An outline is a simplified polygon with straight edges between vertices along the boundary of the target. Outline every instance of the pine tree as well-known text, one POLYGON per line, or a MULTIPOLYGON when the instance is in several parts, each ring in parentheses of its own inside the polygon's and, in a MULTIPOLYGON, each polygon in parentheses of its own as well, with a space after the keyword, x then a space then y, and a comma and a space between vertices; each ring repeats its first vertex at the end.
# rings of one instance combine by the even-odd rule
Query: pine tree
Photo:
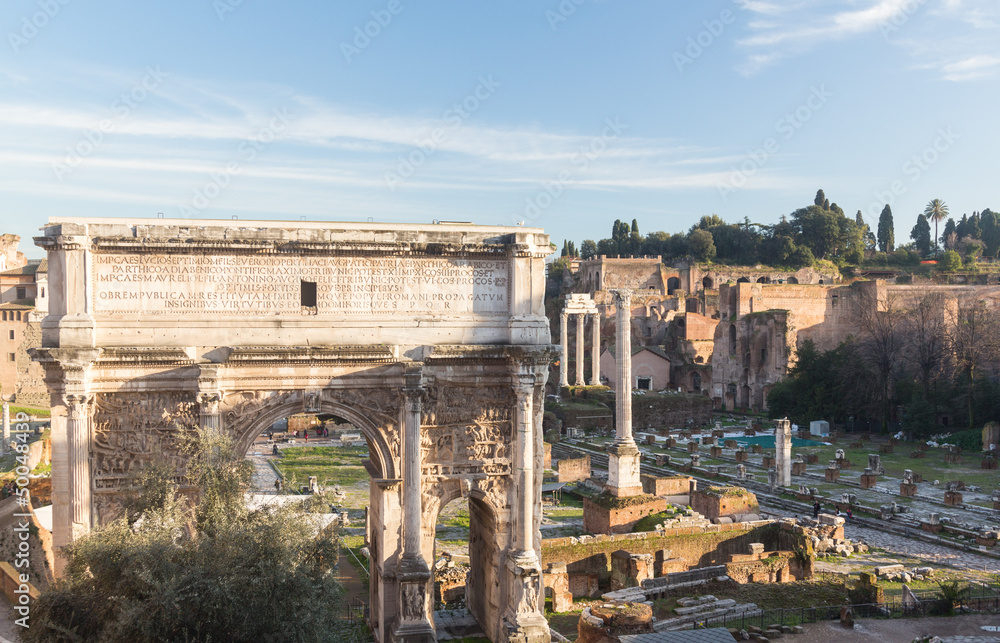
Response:
POLYGON ((826 202, 826 198, 823 190, 819 189, 815 197, 814 202, 815 206, 823 207, 824 203, 826 202))
POLYGON ((931 235, 929 223, 924 215, 919 214, 915 225, 911 232, 911 237, 914 241, 916 248, 923 258, 930 254, 931 242, 931 235))
POLYGON ((890 207, 887 203, 880 214, 877 235, 877 241, 878 247, 881 252, 888 253, 894 251, 894 236, 892 212, 890 207))

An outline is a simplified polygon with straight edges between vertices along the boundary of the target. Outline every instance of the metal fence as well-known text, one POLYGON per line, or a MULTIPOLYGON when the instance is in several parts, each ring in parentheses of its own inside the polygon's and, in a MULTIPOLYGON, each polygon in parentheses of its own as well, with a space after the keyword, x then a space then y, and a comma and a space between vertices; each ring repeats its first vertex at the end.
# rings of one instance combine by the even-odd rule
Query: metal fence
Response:
POLYGON ((1000 587, 978 587, 974 595, 963 598, 952 605, 933 594, 916 595, 917 602, 905 604, 895 597, 883 603, 777 609, 752 611, 739 615, 724 615, 705 619, 694 624, 695 629, 718 627, 746 629, 752 625, 766 630, 770 625, 791 626, 828 620, 839 620, 844 607, 850 607, 855 618, 897 618, 947 614, 952 612, 971 613, 991 613, 1000 614, 1000 587))

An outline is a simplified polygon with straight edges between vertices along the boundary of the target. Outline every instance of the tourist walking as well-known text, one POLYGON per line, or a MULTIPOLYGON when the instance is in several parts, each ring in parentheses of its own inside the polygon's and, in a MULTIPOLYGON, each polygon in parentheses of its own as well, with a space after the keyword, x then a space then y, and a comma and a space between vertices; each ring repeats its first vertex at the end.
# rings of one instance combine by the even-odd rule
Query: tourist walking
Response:
POLYGON ((821 506, 818 500, 814 502, 813 509, 813 515, 814 519, 817 519, 821 509, 821 506))

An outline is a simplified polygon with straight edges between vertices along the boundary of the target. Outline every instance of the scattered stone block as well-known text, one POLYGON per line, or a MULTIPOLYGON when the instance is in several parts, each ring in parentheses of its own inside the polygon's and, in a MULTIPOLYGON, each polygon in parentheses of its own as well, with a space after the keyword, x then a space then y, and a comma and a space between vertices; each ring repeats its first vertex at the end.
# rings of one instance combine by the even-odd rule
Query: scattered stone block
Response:
POLYGON ((763 457, 762 466, 763 468, 768 469, 775 467, 775 459, 773 455, 768 455, 763 457))
POLYGON ((671 437, 668 437, 664 442, 665 447, 668 448, 673 448, 675 447, 677 442, 675 438, 671 437))
POLYGON ((755 454, 761 454, 763 453, 763 449, 762 445, 758 444, 754 444, 752 445, 751 446, 751 452, 755 454))
POLYGON ((710 456, 714 458, 718 458, 722 456, 723 448, 716 446, 712 446, 710 449, 710 456))
POLYGON ((791 469, 793 475, 805 475, 807 472, 807 464, 804 462, 793 462, 791 469))
POLYGON ((915 450, 911 451, 910 456, 912 459, 916 459, 925 458, 926 454, 925 450, 921 449, 922 450, 915 450))
POLYGON ((879 446, 879 454, 892 454, 894 451, 894 444, 883 444, 879 446))
POLYGON ((869 489, 874 488, 877 484, 878 480, 878 476, 866 469, 866 472, 861 475, 860 480, 860 485, 862 489, 869 489))
POLYGON ((818 464, 819 459, 819 455, 810 453, 811 454, 806 454, 806 462, 809 464, 818 464))
POLYGON ((825 471, 825 482, 836 482, 839 480, 840 472, 839 468, 827 468, 825 471))
POLYGON ((917 485, 910 483, 902 482, 900 485, 900 495, 904 497, 912 497, 916 496, 917 490, 917 485))
POLYGON ((946 491, 944 495, 944 501, 947 506, 961 506, 963 503, 963 497, 961 492, 957 491, 946 491))
POLYGON ((691 453, 695 453, 699 450, 699 446, 697 442, 693 441, 692 441, 688 443, 688 452, 691 453))
POLYGON ((748 461, 748 454, 745 450, 741 449, 735 452, 735 460, 739 465, 748 461))

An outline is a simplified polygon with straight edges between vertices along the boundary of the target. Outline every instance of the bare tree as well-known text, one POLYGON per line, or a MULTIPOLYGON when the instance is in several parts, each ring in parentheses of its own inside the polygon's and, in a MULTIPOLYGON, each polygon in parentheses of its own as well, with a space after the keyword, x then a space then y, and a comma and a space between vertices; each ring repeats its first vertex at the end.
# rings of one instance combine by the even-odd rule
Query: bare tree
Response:
POLYGON ((1000 315, 995 307, 990 305, 986 300, 973 296, 957 298, 950 306, 946 347, 953 366, 955 375, 966 380, 968 388, 966 396, 969 428, 975 428, 974 403, 975 386, 979 372, 985 364, 997 360, 1000 355, 1000 315))
POLYGON ((907 359, 918 372, 925 400, 930 399, 930 391, 933 374, 943 365, 946 341, 944 319, 945 313, 944 298, 938 294, 931 294, 924 297, 907 313, 906 336, 908 342, 907 359))
POLYGON ((865 290, 855 302, 860 333, 859 338, 859 352, 871 373, 878 388, 877 396, 881 414, 881 431, 887 432, 891 409, 891 393, 893 373, 900 365, 906 345, 904 328, 905 312, 898 304, 897 297, 892 293, 883 292, 880 296, 876 287, 865 290))

